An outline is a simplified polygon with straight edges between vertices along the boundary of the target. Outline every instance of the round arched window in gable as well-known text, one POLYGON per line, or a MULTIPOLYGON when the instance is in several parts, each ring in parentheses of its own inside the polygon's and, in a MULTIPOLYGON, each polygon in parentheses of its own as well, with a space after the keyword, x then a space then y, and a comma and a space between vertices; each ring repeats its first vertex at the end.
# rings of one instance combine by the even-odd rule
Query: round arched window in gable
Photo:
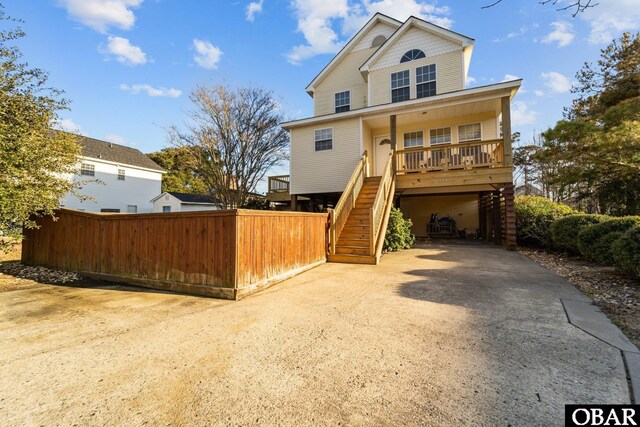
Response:
POLYGON ((382 45, 386 41, 386 37, 383 35, 379 35, 375 37, 372 42, 371 47, 378 47, 382 45))
POLYGON ((400 63, 402 63, 426 57, 425 53, 421 50, 417 49, 413 49, 408 51, 402 56, 400 63))

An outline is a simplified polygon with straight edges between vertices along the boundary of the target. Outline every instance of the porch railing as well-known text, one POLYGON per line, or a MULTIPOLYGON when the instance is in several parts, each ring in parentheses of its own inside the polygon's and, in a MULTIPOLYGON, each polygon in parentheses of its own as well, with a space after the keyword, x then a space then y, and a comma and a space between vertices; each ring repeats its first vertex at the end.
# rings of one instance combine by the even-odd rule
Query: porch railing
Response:
POLYGON ((268 179, 268 193, 289 193, 290 177, 289 175, 283 175, 279 176, 270 176, 268 179))
POLYGON ((442 171, 457 169, 471 169, 485 167, 496 167, 504 165, 504 149, 503 140, 490 140, 486 141, 477 141, 461 143, 436 145, 427 147, 418 147, 396 151, 397 173, 399 174, 415 172, 442 171))
POLYGON ((367 176, 369 167, 368 163, 367 152, 365 151, 362 156, 345 188, 343 193, 331 214, 330 229, 330 254, 335 254, 336 244, 339 237, 352 209, 354 208, 356 200, 367 176))
POLYGON ((388 222, 389 212, 395 190, 395 176, 392 163, 394 158, 394 152, 390 153, 383 172, 381 176, 381 180, 372 206, 369 213, 370 219, 370 255, 378 257, 381 252, 384 239, 384 234, 386 231, 386 223, 388 222))

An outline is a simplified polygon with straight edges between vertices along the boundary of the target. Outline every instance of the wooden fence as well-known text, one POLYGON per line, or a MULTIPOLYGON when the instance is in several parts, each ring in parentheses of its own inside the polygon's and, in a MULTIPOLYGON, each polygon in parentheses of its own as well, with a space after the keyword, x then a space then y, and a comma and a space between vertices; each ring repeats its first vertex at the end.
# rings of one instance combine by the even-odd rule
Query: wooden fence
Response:
POLYGON ((62 209, 56 214, 57 222, 48 217, 37 218, 38 229, 25 230, 22 255, 22 262, 29 265, 38 265, 75 271, 89 277, 221 298, 238 299, 252 292, 326 261, 328 215, 311 213, 238 210, 143 214, 98 214, 62 209))

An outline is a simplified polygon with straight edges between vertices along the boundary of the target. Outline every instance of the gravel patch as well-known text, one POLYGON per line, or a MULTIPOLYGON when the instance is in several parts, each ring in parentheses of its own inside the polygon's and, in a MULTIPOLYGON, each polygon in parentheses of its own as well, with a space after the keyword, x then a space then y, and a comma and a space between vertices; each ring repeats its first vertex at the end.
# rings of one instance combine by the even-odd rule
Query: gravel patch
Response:
POLYGON ((520 252, 567 280, 583 292, 593 299, 594 303, 615 323, 636 346, 640 347, 640 281, 624 276, 611 267, 607 267, 576 257, 565 254, 550 253, 545 251, 526 248, 520 248, 520 252))
POLYGON ((40 283, 59 284, 66 284, 81 280, 81 276, 76 273, 67 271, 53 269, 37 266, 27 266, 22 264, 18 261, 10 261, 8 262, 0 263, 0 273, 19 278, 32 280, 40 283))

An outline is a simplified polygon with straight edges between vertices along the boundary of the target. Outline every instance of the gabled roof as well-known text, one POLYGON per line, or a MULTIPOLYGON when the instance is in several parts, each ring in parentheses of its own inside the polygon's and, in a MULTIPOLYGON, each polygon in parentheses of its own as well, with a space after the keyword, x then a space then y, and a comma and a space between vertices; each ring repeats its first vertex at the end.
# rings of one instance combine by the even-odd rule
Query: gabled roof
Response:
POLYGON ((171 192, 166 193, 170 194, 175 197, 179 200, 184 203, 193 204, 193 203, 202 204, 216 204, 220 201, 214 197, 210 195, 192 194, 187 193, 171 192))
POLYGON ((369 70, 369 66, 373 63, 408 30, 413 27, 419 28, 432 33, 459 44, 463 47, 472 46, 475 40, 471 38, 421 19, 414 16, 411 16, 389 38, 371 56, 360 68, 361 73, 366 74, 369 70))
POLYGON ((120 164, 143 168, 161 172, 166 172, 162 168, 147 156, 137 149, 91 138, 82 136, 78 136, 78 142, 82 148, 82 156, 84 157, 108 161, 120 164))
POLYGON ((402 22, 381 13, 376 13, 352 38, 338 53, 320 72, 311 82, 306 88, 307 93, 312 96, 315 90, 315 86, 334 68, 369 31, 372 27, 381 22, 397 28, 401 27, 402 22))

